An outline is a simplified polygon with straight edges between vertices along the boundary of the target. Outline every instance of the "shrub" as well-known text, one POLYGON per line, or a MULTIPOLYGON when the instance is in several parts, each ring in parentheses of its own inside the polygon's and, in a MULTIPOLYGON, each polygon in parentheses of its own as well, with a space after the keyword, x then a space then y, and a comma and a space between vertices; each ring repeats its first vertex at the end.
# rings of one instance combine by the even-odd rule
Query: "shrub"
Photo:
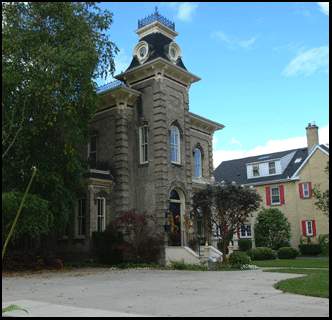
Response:
POLYGON ((257 218, 257 222, 254 228, 256 245, 258 247, 269 247, 272 249, 277 250, 281 247, 289 246, 288 244, 291 237, 291 225, 288 220, 280 210, 276 208, 271 208, 267 209, 263 208, 263 210, 258 214, 257 218))
POLYGON ((63 267, 61 259, 55 254, 51 252, 47 252, 40 250, 15 250, 17 251, 7 249, 3 260, 2 265, 3 270, 39 270, 45 268, 55 268, 59 269, 63 267))
POLYGON ((280 249, 279 247, 277 254, 278 252, 278 258, 281 259, 294 259, 299 255, 300 251, 299 249, 291 247, 281 247, 280 249))
POLYGON ((113 233, 108 230, 104 230, 106 231, 98 232, 99 231, 92 232, 92 240, 94 247, 95 252, 97 253, 98 261, 99 263, 109 265, 123 263, 123 256, 122 251, 117 247, 123 243, 123 237, 121 233, 113 233))
POLYGON ((248 239, 240 239, 238 243, 240 250, 241 251, 250 251, 248 250, 252 249, 252 241, 248 239))
POLYGON ((300 250, 302 255, 307 255, 311 256, 320 254, 322 251, 322 250, 319 244, 301 244, 298 246, 300 250))
POLYGON ((329 234, 325 234, 323 235, 319 235, 318 239, 320 247, 321 247, 322 253, 324 255, 329 255, 329 234))
POLYGON ((229 261, 231 265, 235 265, 237 263, 245 264, 249 264, 250 260, 249 256, 244 252, 238 251, 236 251, 231 254, 229 258, 229 261))
POLYGON ((252 249, 247 252, 248 256, 252 259, 250 260, 273 260, 277 258, 277 253, 276 251, 271 249, 272 248, 264 247, 257 247, 259 248, 252 249))

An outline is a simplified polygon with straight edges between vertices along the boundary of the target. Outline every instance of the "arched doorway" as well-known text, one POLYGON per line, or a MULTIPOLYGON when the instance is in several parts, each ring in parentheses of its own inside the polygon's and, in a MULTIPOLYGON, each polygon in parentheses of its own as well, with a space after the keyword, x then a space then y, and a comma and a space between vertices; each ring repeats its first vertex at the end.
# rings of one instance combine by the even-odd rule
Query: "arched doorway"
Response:
POLYGON ((173 232, 171 232, 171 242, 172 246, 181 246, 181 238, 182 232, 181 228, 183 216, 184 208, 184 197, 183 193, 180 189, 176 188, 174 188, 170 193, 169 202, 170 200, 170 213, 172 214, 175 227, 174 228, 173 232))

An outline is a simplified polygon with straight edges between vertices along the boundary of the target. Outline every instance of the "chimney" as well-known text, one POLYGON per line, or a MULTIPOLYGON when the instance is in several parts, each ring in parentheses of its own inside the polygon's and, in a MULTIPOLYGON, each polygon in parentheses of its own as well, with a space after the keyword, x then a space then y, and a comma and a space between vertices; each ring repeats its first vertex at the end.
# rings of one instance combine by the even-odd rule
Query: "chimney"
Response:
POLYGON ((310 153, 310 151, 314 145, 319 143, 318 132, 318 128, 315 124, 315 121, 313 121, 312 124, 310 122, 306 128, 307 139, 308 153, 310 153))

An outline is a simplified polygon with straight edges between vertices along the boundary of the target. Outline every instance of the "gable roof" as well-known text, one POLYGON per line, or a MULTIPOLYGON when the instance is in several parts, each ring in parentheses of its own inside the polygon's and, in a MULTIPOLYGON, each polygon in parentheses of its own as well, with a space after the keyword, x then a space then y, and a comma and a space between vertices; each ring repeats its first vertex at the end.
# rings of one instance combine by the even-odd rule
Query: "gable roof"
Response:
POLYGON ((227 181, 231 182, 234 181, 238 184, 243 185, 253 185, 277 182, 294 179, 296 175, 312 155, 318 148, 328 155, 330 149, 323 145, 318 145, 308 154, 308 148, 302 148, 255 156, 245 158, 226 161, 222 162, 216 169, 214 172, 215 180, 217 182, 227 181), (247 164, 264 162, 278 160, 287 156, 291 159, 284 169, 282 173, 277 175, 257 177, 248 179, 247 176, 247 164), (296 163, 296 159, 302 159, 296 163))

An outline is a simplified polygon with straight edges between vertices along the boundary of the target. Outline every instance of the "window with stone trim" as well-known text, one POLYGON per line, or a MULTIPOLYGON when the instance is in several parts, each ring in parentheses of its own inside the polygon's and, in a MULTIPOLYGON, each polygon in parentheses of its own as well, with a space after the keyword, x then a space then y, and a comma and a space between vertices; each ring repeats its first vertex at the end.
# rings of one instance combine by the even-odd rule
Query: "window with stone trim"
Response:
POLYGON ((176 126, 172 126, 171 129, 171 152, 172 162, 175 163, 180 163, 180 137, 179 130, 176 126))
POLYGON ((139 135, 140 153, 140 164, 143 164, 148 162, 148 134, 149 130, 148 126, 143 126, 139 128, 139 135))
POLYGON ((195 176, 196 178, 200 178, 202 175, 202 166, 201 161, 202 157, 201 156, 201 152, 197 147, 194 152, 195 162, 195 176))
POLYGON ((80 198, 79 200, 78 198, 78 203, 76 219, 75 234, 76 237, 84 237, 86 234, 86 199, 84 198, 80 198))
POLYGON ((103 231, 105 230, 106 218, 106 199, 102 197, 99 197, 95 200, 97 200, 97 231, 103 231))

